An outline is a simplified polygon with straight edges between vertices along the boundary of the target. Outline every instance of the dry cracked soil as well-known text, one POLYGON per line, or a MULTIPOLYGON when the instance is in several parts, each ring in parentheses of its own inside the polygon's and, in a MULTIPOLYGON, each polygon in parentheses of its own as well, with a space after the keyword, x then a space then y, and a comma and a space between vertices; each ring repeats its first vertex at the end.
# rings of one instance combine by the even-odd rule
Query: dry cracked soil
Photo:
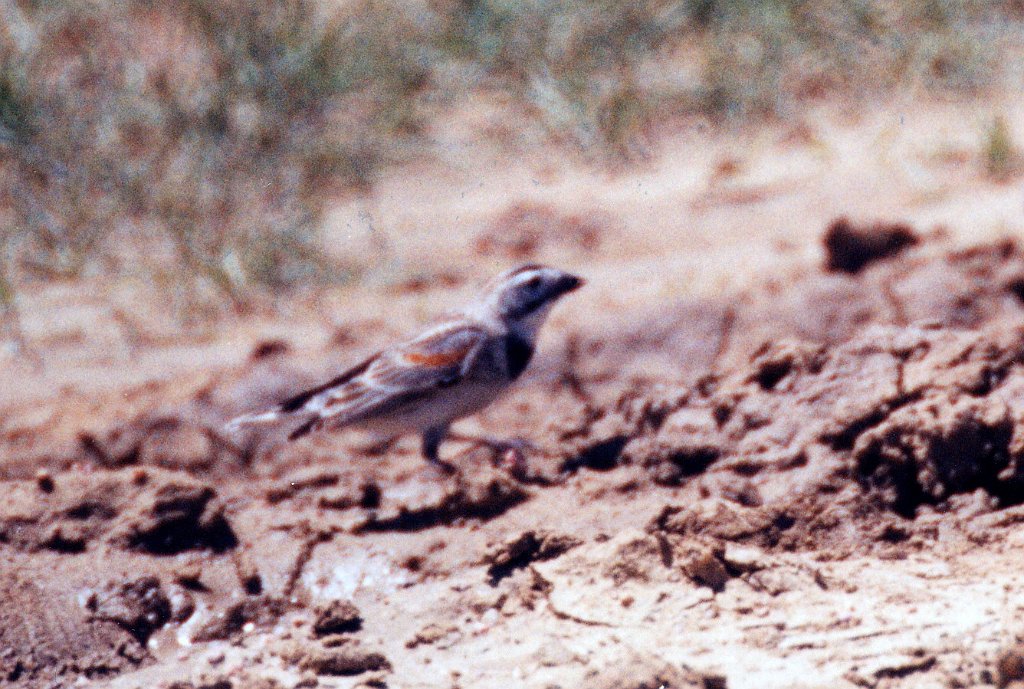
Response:
MULTIPOLYGON (((375 219, 397 231, 453 216, 460 263, 355 287, 288 313, 259 313, 192 343, 107 318, 102 301, 78 289, 39 293, 24 314, 46 368, 6 358, 0 374, 0 686, 29 688, 194 689, 374 688, 681 689, 1023 686, 1024 540, 1024 245, 980 230, 969 209, 1020 208, 1013 190, 980 185, 961 169, 926 168, 937 193, 885 194, 906 159, 867 160, 866 123, 852 133, 823 129, 819 138, 842 154, 818 160, 816 149, 769 145, 749 160, 725 150, 722 164, 682 149, 672 165, 603 182, 550 172, 466 175, 463 186, 407 173, 382 184, 375 219), (590 282, 554 315, 532 368, 515 392, 459 429, 525 442, 519 454, 454 440, 442 449, 458 471, 442 475, 422 461, 412 438, 387 447, 352 433, 321 434, 288 445, 272 433, 227 438, 223 422, 328 376, 425 320, 493 271, 519 260, 541 260, 579 269, 590 282), (911 223, 833 219, 835 207, 882 214, 907 205, 911 223), (741 169, 736 179, 714 182, 724 167, 741 169), (471 202, 461 198, 470 181, 482 189, 471 202), (495 213, 496 199, 524 198, 495 213)), ((424 240, 411 232, 394 261, 426 255, 424 240)), ((132 315, 144 324, 142 298, 131 293, 132 315)))
POLYGON ((287 687, 535 687, 539 689, 657 689, 695 687, 1007 686, 1022 670, 1012 649, 1024 600, 1017 548, 1024 538, 1024 249, 1009 239, 960 249, 901 226, 858 226, 840 219, 822 237, 825 259, 818 268, 778 276, 725 299, 690 299, 659 315, 656 324, 637 322, 591 332, 581 326, 561 329, 565 347, 488 429, 531 441, 522 458, 460 443, 448 445, 458 473, 443 476, 420 461, 412 444, 382 450, 325 436, 291 446, 263 438, 227 439, 219 429, 226 418, 303 377, 287 342, 264 342, 241 367, 212 371, 198 383, 149 383, 145 404, 123 411, 132 391, 120 391, 91 412, 87 431, 74 413, 46 421, 48 429, 9 428, 3 440, 4 501, 0 505, 0 680, 12 687, 98 686, 233 689, 287 687))

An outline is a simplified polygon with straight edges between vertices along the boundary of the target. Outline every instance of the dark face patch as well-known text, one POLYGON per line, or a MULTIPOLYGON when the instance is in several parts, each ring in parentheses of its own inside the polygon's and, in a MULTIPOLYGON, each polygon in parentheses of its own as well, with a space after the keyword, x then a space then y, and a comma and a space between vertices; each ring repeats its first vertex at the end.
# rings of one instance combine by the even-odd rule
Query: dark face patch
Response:
POLYGON ((532 313, 547 303, 550 299, 548 295, 538 295, 537 297, 523 302, 516 307, 510 310, 507 315, 512 318, 516 319, 520 319, 532 313))
POLYGON ((569 274, 565 274, 554 279, 545 279, 539 274, 513 287, 514 292, 506 296, 506 301, 514 302, 506 306, 505 315, 515 319, 521 319, 531 314, 565 294, 578 288, 583 282, 580 278, 569 274))

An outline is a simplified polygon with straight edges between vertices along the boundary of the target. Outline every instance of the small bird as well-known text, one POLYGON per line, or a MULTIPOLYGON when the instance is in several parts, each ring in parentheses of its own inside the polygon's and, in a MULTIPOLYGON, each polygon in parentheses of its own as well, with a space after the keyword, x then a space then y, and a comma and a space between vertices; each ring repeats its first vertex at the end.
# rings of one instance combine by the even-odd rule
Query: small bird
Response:
POLYGON ((384 349, 327 382, 289 398, 267 412, 238 417, 227 425, 232 432, 243 426, 301 419, 302 423, 287 437, 292 441, 318 430, 357 427, 391 437, 414 431, 422 436, 422 455, 430 462, 450 472, 454 469, 439 458, 439 448, 454 421, 477 412, 498 398, 526 369, 534 353, 538 333, 555 303, 563 296, 585 284, 580 277, 549 267, 530 263, 498 275, 477 301, 416 337, 384 349))

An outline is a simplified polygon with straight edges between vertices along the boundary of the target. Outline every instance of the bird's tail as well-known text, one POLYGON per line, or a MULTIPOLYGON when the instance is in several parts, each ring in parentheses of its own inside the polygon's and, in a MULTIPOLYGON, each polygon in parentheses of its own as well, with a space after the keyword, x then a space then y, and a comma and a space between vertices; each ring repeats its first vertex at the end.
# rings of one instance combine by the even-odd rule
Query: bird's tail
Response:
POLYGON ((278 407, 269 411, 238 416, 227 423, 224 428, 229 433, 234 434, 244 427, 248 426, 268 424, 279 421, 287 417, 288 413, 283 411, 278 407))

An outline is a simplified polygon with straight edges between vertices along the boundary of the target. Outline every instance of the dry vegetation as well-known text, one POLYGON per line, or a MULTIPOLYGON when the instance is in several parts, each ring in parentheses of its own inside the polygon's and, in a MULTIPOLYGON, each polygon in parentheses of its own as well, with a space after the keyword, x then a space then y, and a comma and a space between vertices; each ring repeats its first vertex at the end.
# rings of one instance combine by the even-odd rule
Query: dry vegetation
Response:
MULTIPOLYGON (((574 146, 598 161, 635 159, 655 126, 673 118, 697 116, 719 121, 790 115, 808 101, 840 93, 873 99, 897 87, 935 94, 977 91, 1014 77, 1002 55, 1018 47, 1023 7, 1016 1, 918 0, 911 2, 816 0, 646 0, 634 3, 570 0, 439 0, 411 3, 376 0, 328 6, 309 0, 289 0, 263 5, 221 0, 31 2, 0 4, 0 295, 6 324, 14 324, 18 292, 35 281, 102 275, 140 281, 169 295, 178 318, 245 305, 264 294, 345 278, 360 266, 342 265, 325 254, 318 237, 325 207, 341 193, 367 188, 382 167, 412 156, 430 154, 430 127, 475 98, 498 95, 511 104, 509 128, 539 131, 542 138, 574 146)), ((990 175, 1004 178, 1017 164, 1011 137, 997 121, 985 144, 990 175)))

